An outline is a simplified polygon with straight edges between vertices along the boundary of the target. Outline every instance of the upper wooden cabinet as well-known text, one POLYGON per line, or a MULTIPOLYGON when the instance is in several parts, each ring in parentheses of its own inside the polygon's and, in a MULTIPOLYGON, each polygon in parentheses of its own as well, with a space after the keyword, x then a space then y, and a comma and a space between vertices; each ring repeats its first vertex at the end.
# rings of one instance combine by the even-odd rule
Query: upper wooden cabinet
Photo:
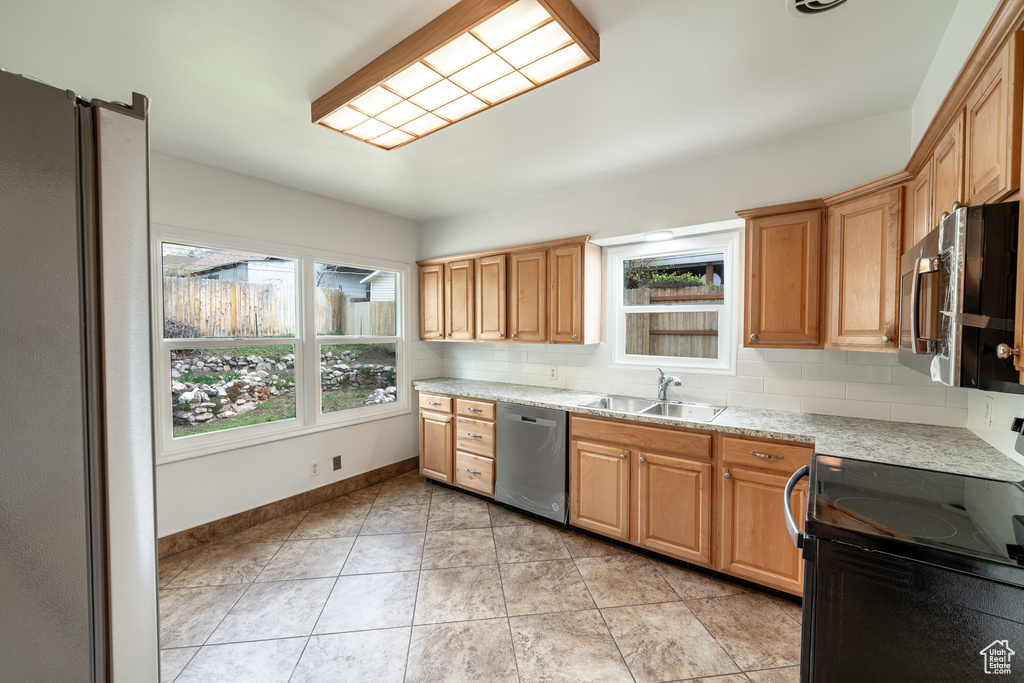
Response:
POLYGON ((968 205, 977 205, 999 200, 1019 188, 1020 160, 1019 144, 1021 125, 1021 40, 1022 33, 1015 33, 982 74, 968 95, 966 104, 965 193, 968 205))
POLYGON ((547 341, 547 311, 549 292, 547 269, 548 265, 548 255, 547 250, 511 253, 508 258, 509 338, 513 341, 539 343, 547 341))
POLYGON ((822 324, 824 233, 824 203, 819 200, 737 212, 746 219, 746 286, 743 344, 748 347, 763 348, 823 348, 822 324))
POLYGON ((908 185, 908 204, 910 220, 905 221, 903 244, 901 251, 905 251, 925 237, 935 226, 932 217, 932 197, 931 164, 927 164, 922 170, 908 185))
POLYGON ((445 338, 455 341, 473 340, 475 335, 474 316, 475 312, 474 301, 474 287, 475 261, 470 259, 449 262, 445 264, 444 296, 445 308, 445 338))
POLYGON ((931 176, 932 194, 930 221, 931 229, 937 225, 943 213, 950 211, 954 202, 964 203, 963 157, 964 143, 964 117, 962 112, 954 121, 934 149, 929 167, 931 176))
POLYGON ((506 330, 506 254, 476 258, 476 339, 482 341, 504 341, 506 330))
POLYGON ((601 322, 601 248, 589 242, 586 236, 486 252, 420 261, 421 299, 421 338, 425 340, 502 341, 533 343, 591 344, 600 342, 601 322), (443 287, 437 291, 437 268, 444 272, 443 287), (435 315, 436 301, 442 302, 442 314, 435 315))
POLYGON ((445 326, 444 319, 444 264, 430 264, 420 268, 419 286, 420 290, 420 329, 421 339, 429 340, 443 339, 445 326))
POLYGON ((896 186, 831 206, 828 210, 828 347, 841 349, 891 351, 896 350, 896 326, 898 299, 898 272, 901 253, 902 187, 896 186))

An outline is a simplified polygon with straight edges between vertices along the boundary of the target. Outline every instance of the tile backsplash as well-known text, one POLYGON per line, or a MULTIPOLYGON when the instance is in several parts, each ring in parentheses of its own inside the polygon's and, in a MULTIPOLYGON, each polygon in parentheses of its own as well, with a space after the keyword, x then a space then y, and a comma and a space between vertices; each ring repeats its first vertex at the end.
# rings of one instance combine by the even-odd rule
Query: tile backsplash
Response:
POLYGON ((1009 430, 1014 417, 1024 417, 1024 395, 986 392, 970 390, 968 394, 968 418, 967 427, 974 433, 1001 452, 1024 465, 1024 457, 1015 451, 1016 434, 1009 430))
MULTIPOLYGON (((669 388, 669 397, 678 400, 962 427, 968 424, 968 390, 947 388, 911 370, 896 365, 896 354, 819 350, 739 349, 736 377, 673 371, 666 361, 666 371, 681 378, 682 386, 669 388)), ((414 378, 443 376, 652 397, 656 391, 658 372, 650 367, 611 367, 606 344, 583 346, 415 342, 411 344, 410 367, 414 378), (557 379, 549 378, 552 367, 557 379)))

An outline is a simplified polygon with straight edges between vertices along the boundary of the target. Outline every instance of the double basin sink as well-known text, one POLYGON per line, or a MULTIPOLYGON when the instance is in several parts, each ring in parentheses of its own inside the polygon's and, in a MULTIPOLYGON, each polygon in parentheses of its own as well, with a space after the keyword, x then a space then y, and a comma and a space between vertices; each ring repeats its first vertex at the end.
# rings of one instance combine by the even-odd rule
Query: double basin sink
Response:
POLYGON ((710 422, 725 410, 725 406, 720 406, 704 404, 661 401, 631 397, 610 395, 584 403, 580 403, 580 407, 602 410, 621 413, 675 418, 699 422, 710 422))

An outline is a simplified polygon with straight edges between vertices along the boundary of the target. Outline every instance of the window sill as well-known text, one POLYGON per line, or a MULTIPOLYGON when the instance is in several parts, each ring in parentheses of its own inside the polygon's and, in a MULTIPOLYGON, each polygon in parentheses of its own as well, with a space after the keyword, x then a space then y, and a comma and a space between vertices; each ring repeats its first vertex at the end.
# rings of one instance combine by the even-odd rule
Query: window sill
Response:
POLYGON ((408 403, 398 407, 350 417, 330 418, 318 424, 308 426, 289 424, 292 420, 282 422, 280 430, 267 431, 251 436, 240 436, 232 440, 213 443, 206 443, 192 447, 181 447, 162 450, 154 462, 158 466, 193 458, 201 457, 307 435, 410 414, 412 410, 408 403))

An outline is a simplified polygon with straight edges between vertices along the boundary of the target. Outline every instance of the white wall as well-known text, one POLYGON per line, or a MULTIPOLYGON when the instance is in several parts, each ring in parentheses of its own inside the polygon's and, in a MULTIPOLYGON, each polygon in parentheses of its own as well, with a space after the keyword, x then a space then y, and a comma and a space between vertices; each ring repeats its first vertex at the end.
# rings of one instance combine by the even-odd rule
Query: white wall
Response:
MULTIPOLYGON (((896 113, 814 131, 797 138, 597 184, 582 186, 499 207, 428 223, 423 234, 423 256, 429 257, 581 234, 608 237, 734 218, 734 210, 825 196, 903 167, 908 156, 909 111, 896 113)), ((958 426, 967 423, 967 398, 965 390, 950 390, 896 364, 894 354, 829 351, 739 350, 737 377, 684 373, 676 396, 690 400, 732 405, 958 426)), ((655 388, 656 370, 611 368, 607 345, 584 347, 427 343, 444 355, 444 373, 449 376, 651 396, 655 388), (558 381, 547 380, 548 366, 556 366, 558 381)))
POLYGON ((917 145, 942 101, 995 10, 1001 0, 960 0, 953 14, 916 98, 911 111, 911 148, 917 145))
MULTIPOLYGON (((418 225, 411 221, 239 175, 155 154, 151 162, 151 221, 158 224, 302 247, 410 263, 414 261, 420 246, 418 225)), ((161 537, 414 456, 418 453, 416 417, 410 414, 224 452, 156 466, 158 533, 161 537), (308 474, 310 460, 319 460, 321 474, 313 479, 308 474), (329 460, 340 453, 344 467, 332 473, 329 460)), ((410 374, 403 386, 418 376, 436 376, 437 355, 418 342, 409 344, 410 374)), ((411 320, 417 320, 416 296, 409 303, 411 320)))
POLYGON ((422 258, 426 258, 585 234, 600 238, 718 221, 735 217, 736 210, 821 197, 903 168, 909 156, 909 111, 900 111, 836 126, 813 130, 794 138, 597 183, 582 185, 500 206, 428 222, 424 225, 422 258))

